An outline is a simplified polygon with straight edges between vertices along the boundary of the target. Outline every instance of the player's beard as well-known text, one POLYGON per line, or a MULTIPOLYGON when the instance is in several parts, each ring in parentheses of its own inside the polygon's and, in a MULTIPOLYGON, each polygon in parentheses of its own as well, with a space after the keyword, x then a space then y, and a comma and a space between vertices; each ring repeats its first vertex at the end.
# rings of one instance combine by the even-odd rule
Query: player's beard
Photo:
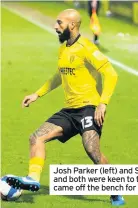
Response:
POLYGON ((64 43, 63 42, 68 40, 69 38, 70 40, 70 31, 68 27, 63 31, 63 32, 60 36, 59 34, 59 39, 60 43, 64 43))

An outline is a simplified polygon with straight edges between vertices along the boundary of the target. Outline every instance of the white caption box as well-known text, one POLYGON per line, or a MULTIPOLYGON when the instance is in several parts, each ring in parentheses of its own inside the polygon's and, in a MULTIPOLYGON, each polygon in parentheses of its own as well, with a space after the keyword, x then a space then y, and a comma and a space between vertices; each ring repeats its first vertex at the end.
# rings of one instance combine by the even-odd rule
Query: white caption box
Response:
POLYGON ((50 195, 138 195, 138 165, 50 165, 50 195))

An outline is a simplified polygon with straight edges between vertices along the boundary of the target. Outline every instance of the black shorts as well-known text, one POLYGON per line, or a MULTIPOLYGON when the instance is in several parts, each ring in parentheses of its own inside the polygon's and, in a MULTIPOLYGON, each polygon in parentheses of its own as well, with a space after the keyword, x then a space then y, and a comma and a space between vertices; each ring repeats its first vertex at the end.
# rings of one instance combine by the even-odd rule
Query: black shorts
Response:
POLYGON ((103 126, 99 127, 94 120, 94 118, 95 106, 90 105, 79 108, 75 109, 64 108, 58 112, 56 113, 46 121, 54 124, 63 128, 63 135, 64 136, 56 138, 61 142, 64 143, 72 137, 78 134, 82 135, 85 131, 94 130, 101 136, 102 127, 103 126))

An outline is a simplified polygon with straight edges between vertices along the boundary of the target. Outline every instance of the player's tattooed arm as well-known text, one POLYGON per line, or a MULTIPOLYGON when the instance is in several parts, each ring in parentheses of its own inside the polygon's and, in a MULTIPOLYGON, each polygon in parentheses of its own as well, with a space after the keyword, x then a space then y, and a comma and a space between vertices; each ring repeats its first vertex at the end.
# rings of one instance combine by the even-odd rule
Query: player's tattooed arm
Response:
POLYGON ((82 137, 83 145, 85 149, 86 152, 90 158, 94 163, 95 164, 100 164, 101 160, 100 146, 99 137, 98 133, 96 131, 92 130, 88 131, 87 131, 83 133, 82 137))
POLYGON ((32 146, 36 144, 39 139, 43 142, 46 142, 51 140, 55 137, 58 136, 62 136, 62 133, 63 131, 61 127, 51 123, 47 122, 46 122, 40 126, 32 135, 31 133, 30 140, 30 145, 32 146))
POLYGON ((54 76, 50 79, 38 90, 34 93, 30 95, 26 96, 25 97, 22 102, 22 106, 23 108, 25 107, 29 107, 29 105, 33 102, 34 102, 40 97, 46 94, 56 88, 60 85, 61 85, 61 77, 58 71, 54 76))
POLYGON ((40 89, 36 91, 36 94, 40 97, 55 89, 56 88, 61 85, 62 82, 61 79, 60 73, 57 71, 52 78, 47 81, 46 82, 40 89))

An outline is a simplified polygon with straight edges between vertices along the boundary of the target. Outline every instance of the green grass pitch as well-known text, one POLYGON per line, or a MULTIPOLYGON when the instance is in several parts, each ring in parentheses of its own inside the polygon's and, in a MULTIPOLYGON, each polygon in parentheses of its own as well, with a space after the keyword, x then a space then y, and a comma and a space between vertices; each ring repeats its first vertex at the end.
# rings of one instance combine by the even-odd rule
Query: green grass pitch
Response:
MULTIPOLYGON (((21 103, 24 96, 30 94, 36 90, 53 74, 57 67, 57 57, 59 44, 56 37, 3 8, 2 9, 2 105, 2 176, 8 173, 20 175, 26 175, 28 171, 29 149, 29 135, 45 121, 50 116, 64 106, 64 97, 61 87, 40 99, 28 108, 24 109, 21 108, 21 103)), ((137 152, 138 148, 138 110, 137 106, 138 100, 138 77, 121 70, 119 67, 115 67, 119 76, 119 80, 114 94, 108 107, 108 111, 101 140, 101 148, 112 164, 138 164, 138 156, 137 152)), ((47 157, 41 180, 42 188, 38 193, 30 193, 26 192, 17 202, 2 202, 2 208, 57 208, 61 207, 66 208, 107 208, 111 207, 108 196, 49 196, 49 164, 91 164, 90 160, 87 156, 82 145, 80 136, 76 136, 64 145, 56 141, 51 142, 46 145, 46 151, 47 157)), ((136 26, 129 25, 113 18, 108 20, 105 16, 100 18, 103 28, 103 33, 101 36, 101 43, 103 47, 110 50, 105 51, 106 54, 127 65, 136 69, 137 67, 137 60, 138 54, 133 49, 136 42, 136 36, 138 29, 136 26), (129 40, 121 40, 116 37, 117 32, 130 33, 131 36, 129 40)), ((29 3, 28 6, 39 10, 43 13, 55 17, 57 13, 68 6, 61 4, 59 9, 55 3, 48 3, 45 8, 43 3, 29 3)), ((138 196, 125 196, 126 204, 123 208, 136 208, 138 205, 138 196)), ((81 11, 83 18, 82 31, 89 33, 88 24, 88 17, 85 11, 81 11)))

